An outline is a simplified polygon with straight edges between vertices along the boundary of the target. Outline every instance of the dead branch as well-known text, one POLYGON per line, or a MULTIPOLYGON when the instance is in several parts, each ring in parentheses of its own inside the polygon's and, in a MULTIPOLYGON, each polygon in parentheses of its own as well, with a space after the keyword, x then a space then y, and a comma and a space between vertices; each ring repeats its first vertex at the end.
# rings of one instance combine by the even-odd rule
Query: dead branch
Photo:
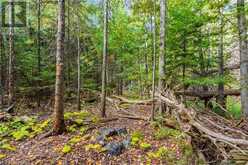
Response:
MULTIPOLYGON (((194 146, 200 145, 204 142, 210 142, 213 144, 206 144, 206 145, 210 147, 207 153, 203 152, 207 158, 211 152, 214 154, 221 154, 213 157, 220 159, 221 158, 226 158, 231 159, 232 157, 230 151, 234 149, 241 154, 247 153, 248 143, 248 134, 244 131, 238 128, 233 126, 233 123, 226 119, 210 111, 206 111, 205 110, 203 114, 201 111, 190 108, 186 108, 183 104, 178 101, 175 96, 171 91, 167 91, 164 95, 155 94, 160 98, 162 102, 166 103, 166 105, 173 109, 174 113, 177 117, 177 120, 180 126, 181 130, 185 132, 192 137, 197 144, 194 146), (226 134, 228 130, 228 136, 226 134), (217 149, 220 152, 216 152, 217 149), (187 129, 184 127, 187 126, 187 129), (214 147, 212 148, 210 146, 214 147)), ((207 160, 210 161, 212 160, 207 160)), ((217 160, 220 161, 222 160, 217 160)))
POLYGON ((124 103, 131 104, 144 104, 145 105, 150 104, 154 101, 152 99, 146 100, 130 100, 124 97, 113 95, 112 97, 120 100, 120 104, 126 104, 124 103))

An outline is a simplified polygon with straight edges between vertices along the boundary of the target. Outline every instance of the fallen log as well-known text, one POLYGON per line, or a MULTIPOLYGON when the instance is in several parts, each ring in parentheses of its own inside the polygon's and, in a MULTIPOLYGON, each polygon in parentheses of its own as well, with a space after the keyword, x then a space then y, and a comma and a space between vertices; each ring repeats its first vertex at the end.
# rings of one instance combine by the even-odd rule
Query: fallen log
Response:
POLYGON ((117 117, 122 118, 124 118, 136 120, 142 120, 147 121, 150 119, 140 116, 126 115, 119 115, 121 114, 117 115, 117 117))
POLYGON ((124 103, 133 104, 143 104, 148 105, 146 104, 150 104, 154 101, 152 99, 146 100, 130 100, 124 97, 114 95, 111 97, 119 99, 120 101, 119 105, 120 104, 126 104, 124 103))
POLYGON ((243 155, 248 152, 248 134, 240 129, 234 126, 232 121, 228 121, 227 123, 227 119, 223 120, 223 118, 218 116, 218 115, 211 112, 207 112, 201 113, 201 111, 190 108, 186 108, 182 103, 178 101, 173 93, 168 91, 163 95, 155 94, 160 98, 162 102, 166 103, 167 106, 170 107, 177 116, 177 120, 180 126, 180 129, 190 136, 192 140, 192 145, 197 147, 193 148, 198 148, 198 152, 202 152, 208 162, 215 162, 215 164, 219 164, 223 161, 234 161, 238 162, 240 160, 234 160, 230 151, 235 150, 238 154, 243 155), (220 126, 216 126, 217 123, 220 126), (208 119, 206 122, 206 118, 208 119))
MULTIPOLYGON (((198 97, 203 99, 206 98, 210 98, 217 97, 219 95, 218 91, 203 91, 197 90, 199 91, 195 90, 197 91, 191 90, 187 90, 185 91, 177 91, 176 90, 175 95, 182 95, 194 97, 198 97)), ((231 90, 226 90, 225 89, 224 94, 225 98, 227 96, 240 96, 240 90, 236 89, 229 89, 231 90)))

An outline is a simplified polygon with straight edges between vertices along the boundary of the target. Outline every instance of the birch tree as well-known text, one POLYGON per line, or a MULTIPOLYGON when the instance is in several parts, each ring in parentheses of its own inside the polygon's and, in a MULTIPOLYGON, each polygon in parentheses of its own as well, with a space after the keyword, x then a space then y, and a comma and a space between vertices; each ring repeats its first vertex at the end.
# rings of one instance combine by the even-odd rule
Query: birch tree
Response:
MULTIPOLYGON (((159 85, 158 83, 159 92, 163 92, 164 88, 165 88, 165 84, 164 80, 165 76, 165 49, 166 45, 165 40, 166 36, 165 31, 166 33, 166 8, 167 0, 160 0, 160 46, 159 63, 159 85)), ((165 110, 165 106, 161 101, 160 108, 160 112, 166 111, 165 110)))

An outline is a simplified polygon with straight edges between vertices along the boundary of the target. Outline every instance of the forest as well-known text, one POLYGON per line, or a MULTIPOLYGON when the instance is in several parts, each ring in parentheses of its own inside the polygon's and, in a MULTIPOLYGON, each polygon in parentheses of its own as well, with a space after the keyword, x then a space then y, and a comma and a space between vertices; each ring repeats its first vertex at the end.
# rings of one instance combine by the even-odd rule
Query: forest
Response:
POLYGON ((248 0, 242 0, 0 0, 0 165, 77 165, 120 164, 141 165, 146 164, 159 165, 248 165, 248 42, 247 38, 248 0))

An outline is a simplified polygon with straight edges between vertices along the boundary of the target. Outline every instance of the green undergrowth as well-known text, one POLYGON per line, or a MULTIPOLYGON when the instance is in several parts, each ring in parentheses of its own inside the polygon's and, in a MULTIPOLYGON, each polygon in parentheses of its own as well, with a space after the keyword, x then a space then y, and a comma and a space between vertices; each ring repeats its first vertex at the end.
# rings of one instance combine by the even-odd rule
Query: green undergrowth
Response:
MULTIPOLYGON (((51 120, 49 119, 41 121, 38 121, 36 117, 34 116, 30 117, 26 116, 21 116, 23 117, 15 117, 11 119, 8 121, 0 123, 0 151, 7 151, 12 152, 16 151, 16 148, 14 144, 15 141, 19 141, 34 137, 48 130, 49 127, 51 123, 51 120)), ((5 158, 4 154, 0 154, 0 159, 1 159, 5 158)))
POLYGON ((232 97, 227 97, 227 109, 228 111, 231 115, 233 117, 236 119, 240 119, 242 115, 241 106, 240 100, 235 99, 232 97))
POLYGON ((5 138, 12 140, 18 141, 27 138, 31 138, 41 133, 46 130, 46 128, 51 124, 50 119, 49 119, 42 121, 37 121, 36 117, 29 117, 26 116, 22 117, 16 117, 7 122, 4 122, 0 124, 0 139, 2 140, 5 138))
POLYGON ((180 138, 184 136, 184 134, 178 130, 172 129, 165 127, 161 127, 163 128, 159 128, 158 131, 157 129, 154 135, 154 138, 157 140, 161 140, 171 138, 180 138))

